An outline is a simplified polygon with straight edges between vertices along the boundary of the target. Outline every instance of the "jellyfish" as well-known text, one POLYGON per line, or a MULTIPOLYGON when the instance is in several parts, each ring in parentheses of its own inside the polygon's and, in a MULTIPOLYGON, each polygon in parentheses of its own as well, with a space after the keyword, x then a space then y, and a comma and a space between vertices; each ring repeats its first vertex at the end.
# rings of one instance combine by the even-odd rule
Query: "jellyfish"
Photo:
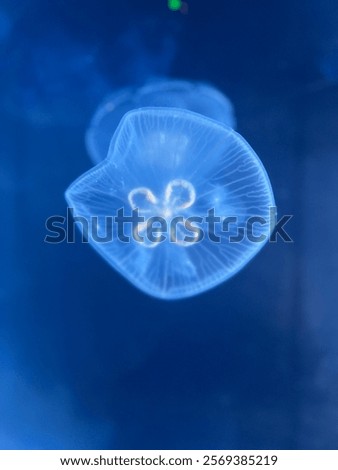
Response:
POLYGON ((108 149, 114 132, 124 114, 132 109, 147 107, 170 107, 187 109, 214 119, 235 129, 236 123, 232 104, 222 93, 212 86, 205 83, 195 82, 190 82, 183 80, 171 80, 159 79, 139 88, 129 87, 109 95, 99 107, 92 120, 86 135, 86 146, 89 154, 94 164, 99 163, 107 157, 108 149))
POLYGON ((152 296, 167 300, 180 299, 200 294, 225 281, 242 269, 261 249, 268 240, 272 230, 271 209, 275 204, 270 181, 261 161, 251 147, 232 127, 235 121, 230 102, 208 85, 175 82, 151 84, 137 91, 125 90, 109 98, 95 115, 87 137, 88 150, 97 165, 73 182, 66 192, 66 199, 77 223, 89 242, 108 263, 140 290, 152 296))

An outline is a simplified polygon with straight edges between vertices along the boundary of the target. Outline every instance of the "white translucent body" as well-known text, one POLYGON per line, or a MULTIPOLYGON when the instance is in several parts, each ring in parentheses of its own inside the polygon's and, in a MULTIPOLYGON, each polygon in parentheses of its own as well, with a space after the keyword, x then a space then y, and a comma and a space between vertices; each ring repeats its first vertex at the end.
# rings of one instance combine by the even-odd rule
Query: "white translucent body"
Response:
MULTIPOLYGON (((115 214, 122 206, 127 214, 137 207, 144 216, 158 216, 169 219, 177 215, 185 217, 196 216, 206 217, 208 210, 213 208, 222 219, 231 216, 237 217, 237 222, 230 228, 234 235, 250 216, 258 216, 270 221, 270 207, 274 206, 274 199, 269 180, 264 168, 256 154, 240 135, 227 126, 190 111, 172 108, 145 108, 130 112, 123 118, 110 145, 107 159, 76 180, 67 191, 66 197, 76 216, 90 217, 99 215, 99 220, 115 214)), ((125 244, 117 239, 116 227, 113 231, 114 239, 106 243, 96 243, 87 232, 90 243, 112 266, 136 286, 148 294, 165 299, 177 299, 198 294, 226 280, 240 270, 262 247, 268 239, 272 226, 268 224, 256 227, 255 235, 264 235, 265 239, 261 242, 252 242, 245 237, 241 242, 229 243, 229 234, 218 233, 221 237, 221 243, 212 242, 208 237, 187 245, 180 234, 174 243, 170 238, 160 243, 150 242, 141 243, 136 238, 125 244)), ((141 234, 144 227, 139 226, 141 234)))
POLYGON ((110 142, 115 131, 122 118, 127 112, 137 108, 150 107, 172 107, 186 109, 209 117, 225 124, 235 129, 235 119, 232 104, 223 94, 213 87, 205 83, 174 80, 153 82, 140 88, 125 88, 107 97, 99 107, 93 118, 86 135, 86 146, 92 161, 96 164, 106 158, 110 142))

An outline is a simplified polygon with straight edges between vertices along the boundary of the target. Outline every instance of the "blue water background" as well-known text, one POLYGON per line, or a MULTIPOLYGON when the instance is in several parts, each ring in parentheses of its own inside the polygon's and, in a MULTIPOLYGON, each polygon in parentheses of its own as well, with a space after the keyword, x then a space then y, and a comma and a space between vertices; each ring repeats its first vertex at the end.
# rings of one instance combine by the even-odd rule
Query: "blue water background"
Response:
POLYGON ((189 0, 189 14, 169 11, 165 0, 100 0, 18 1, 0 0, 0 207, 1 211, 0 330, 0 449, 179 449, 183 448, 224 449, 337 449, 338 437, 338 253, 337 248, 338 138, 338 5, 328 0, 317 1, 189 0), (203 295, 179 302, 164 302, 143 295, 108 266, 87 244, 51 245, 44 243, 46 217, 67 212, 63 190, 91 165, 84 144, 84 133, 100 99, 117 87, 142 84, 150 78, 163 76, 208 81, 224 92, 235 106, 239 130, 260 156, 270 176, 280 215, 293 214, 288 230, 295 243, 271 243, 236 277, 203 295))

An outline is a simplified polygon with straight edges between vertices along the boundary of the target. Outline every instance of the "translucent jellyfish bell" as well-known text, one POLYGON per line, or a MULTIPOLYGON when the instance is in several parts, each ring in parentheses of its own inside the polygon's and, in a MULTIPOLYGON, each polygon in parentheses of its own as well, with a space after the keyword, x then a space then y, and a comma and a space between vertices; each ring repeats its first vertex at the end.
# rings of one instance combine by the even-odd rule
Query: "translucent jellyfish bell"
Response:
POLYGON ((205 83, 179 80, 164 80, 150 83, 140 88, 129 87, 118 91, 107 97, 99 107, 92 120, 86 135, 87 149, 92 160, 96 165, 107 157, 108 149, 113 135, 124 114, 131 110, 146 107, 171 107, 187 109, 209 117, 225 124, 235 129, 235 120, 232 103, 226 97, 215 88, 205 83))
POLYGON ((228 279, 240 270, 261 249, 268 239, 272 229, 270 208, 274 206, 274 198, 267 174, 259 158, 243 138, 232 129, 218 121, 184 109, 161 107, 149 107, 128 112, 122 119, 110 144, 107 158, 75 181, 66 192, 66 198, 78 221, 89 242, 112 266, 138 288, 150 295, 164 299, 178 299, 199 294, 228 279))

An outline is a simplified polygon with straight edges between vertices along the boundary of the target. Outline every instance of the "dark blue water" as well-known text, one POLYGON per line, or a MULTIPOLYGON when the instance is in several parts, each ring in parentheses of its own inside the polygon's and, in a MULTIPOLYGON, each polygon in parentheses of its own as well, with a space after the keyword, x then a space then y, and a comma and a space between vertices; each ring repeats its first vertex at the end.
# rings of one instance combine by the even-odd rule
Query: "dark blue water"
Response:
POLYGON ((281 2, 242 0, 189 1, 189 14, 169 11, 166 0, 112 0, 0 1, 0 53, 1 57, 0 148, 1 266, 0 277, 0 449, 166 449, 171 448, 338 449, 338 331, 337 298, 338 272, 337 230, 338 162, 338 6, 328 0, 309 0, 281 2), (120 277, 87 244, 44 244, 46 217, 67 212, 63 192, 72 180, 91 167, 84 145, 84 132, 100 100, 111 90, 161 76, 209 81, 225 93, 235 106, 239 130, 260 156, 270 176, 280 214, 295 215, 287 228, 295 243, 269 244, 242 272, 228 282, 203 295, 183 301, 164 302, 145 296, 120 277))

